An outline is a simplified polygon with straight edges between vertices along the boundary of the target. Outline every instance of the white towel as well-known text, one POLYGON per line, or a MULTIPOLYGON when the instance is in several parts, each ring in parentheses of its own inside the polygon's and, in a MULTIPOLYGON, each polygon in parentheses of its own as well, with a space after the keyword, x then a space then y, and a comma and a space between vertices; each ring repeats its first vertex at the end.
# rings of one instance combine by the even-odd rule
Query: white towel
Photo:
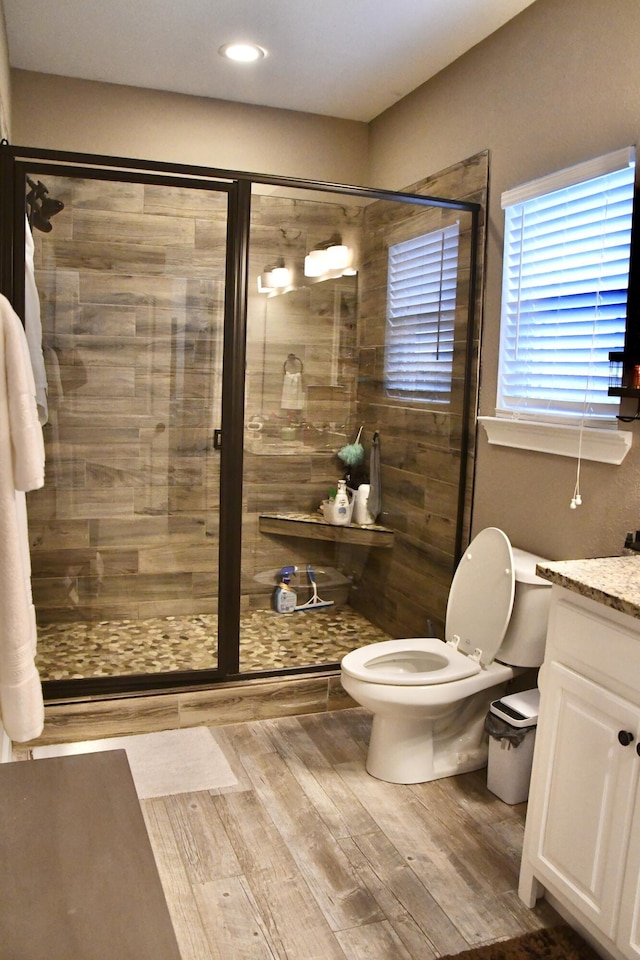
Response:
POLYGON ((43 353, 41 316, 39 295, 36 286, 34 260, 35 246, 28 218, 26 218, 25 229, 25 329, 35 384, 39 420, 42 425, 48 421, 47 378, 43 353))
POLYGON ((304 398, 302 384, 302 374, 299 372, 293 373, 285 372, 283 382, 281 404, 281 409, 301 410, 304 406, 304 398))
POLYGON ((31 574, 25 492, 41 487, 44 482, 44 444, 37 409, 34 380, 25 331, 7 299, 0 295, 0 718, 9 737, 16 742, 25 742, 40 736, 44 722, 44 709, 41 684, 34 662, 36 647, 36 621, 31 592, 31 574))

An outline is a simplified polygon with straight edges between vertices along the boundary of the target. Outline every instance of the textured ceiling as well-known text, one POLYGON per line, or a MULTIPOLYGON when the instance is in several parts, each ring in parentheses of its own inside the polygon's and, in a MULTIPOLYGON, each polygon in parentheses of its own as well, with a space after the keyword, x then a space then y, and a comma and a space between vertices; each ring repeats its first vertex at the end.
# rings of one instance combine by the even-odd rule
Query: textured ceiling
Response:
POLYGON ((302 111, 367 122, 420 85, 531 4, 534 0, 180 0, 179 4, 170 0, 3 0, 11 65, 21 69, 302 111), (253 41, 269 51, 266 58, 254 64, 233 64, 216 53, 222 44, 240 39, 253 41))

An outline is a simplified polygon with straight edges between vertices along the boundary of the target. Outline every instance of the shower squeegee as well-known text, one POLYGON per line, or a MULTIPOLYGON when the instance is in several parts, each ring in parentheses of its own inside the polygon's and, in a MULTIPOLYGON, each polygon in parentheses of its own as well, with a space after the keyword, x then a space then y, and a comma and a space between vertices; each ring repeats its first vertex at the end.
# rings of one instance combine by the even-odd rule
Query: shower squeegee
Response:
POLYGON ((305 603, 298 605, 294 608, 294 612, 303 611, 315 610, 335 605, 333 600, 326 601, 319 598, 316 579, 311 564, 307 564, 307 573, 312 589, 312 596, 305 603))

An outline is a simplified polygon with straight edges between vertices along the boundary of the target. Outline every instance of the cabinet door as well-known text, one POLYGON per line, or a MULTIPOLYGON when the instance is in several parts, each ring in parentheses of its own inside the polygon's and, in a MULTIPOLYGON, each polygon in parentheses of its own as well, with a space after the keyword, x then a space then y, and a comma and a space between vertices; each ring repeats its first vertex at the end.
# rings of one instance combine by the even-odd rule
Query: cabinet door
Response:
MULTIPOLYGON (((628 848, 627 863, 624 879, 621 900, 619 928, 617 940, 621 949, 627 957, 640 960, 640 791, 636 790, 634 811, 632 817, 628 848)), ((636 756, 636 763, 640 768, 640 756, 636 756)))
POLYGON ((640 721, 640 711, 634 706, 563 666, 553 662, 546 667, 544 681, 545 717, 537 733, 542 742, 535 745, 548 757, 545 774, 545 788, 538 795, 537 809, 529 812, 535 822, 527 825, 538 839, 533 854, 536 874, 543 882, 547 881, 609 937, 613 937, 617 921, 638 766, 636 751, 640 721))

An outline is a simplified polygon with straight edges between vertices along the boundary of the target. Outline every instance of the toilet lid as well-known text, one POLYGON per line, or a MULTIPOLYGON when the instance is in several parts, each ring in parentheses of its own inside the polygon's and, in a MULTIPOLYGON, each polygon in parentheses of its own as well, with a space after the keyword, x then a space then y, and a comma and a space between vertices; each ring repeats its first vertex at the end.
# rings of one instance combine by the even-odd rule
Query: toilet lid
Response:
POLYGON ((515 572, 511 545, 506 535, 497 528, 489 527, 480 532, 467 548, 460 561, 452 582, 447 608, 445 631, 445 637, 448 642, 455 636, 460 638, 458 649, 469 656, 477 649, 481 650, 480 663, 486 667, 492 662, 503 640, 512 612, 515 588, 515 572))

